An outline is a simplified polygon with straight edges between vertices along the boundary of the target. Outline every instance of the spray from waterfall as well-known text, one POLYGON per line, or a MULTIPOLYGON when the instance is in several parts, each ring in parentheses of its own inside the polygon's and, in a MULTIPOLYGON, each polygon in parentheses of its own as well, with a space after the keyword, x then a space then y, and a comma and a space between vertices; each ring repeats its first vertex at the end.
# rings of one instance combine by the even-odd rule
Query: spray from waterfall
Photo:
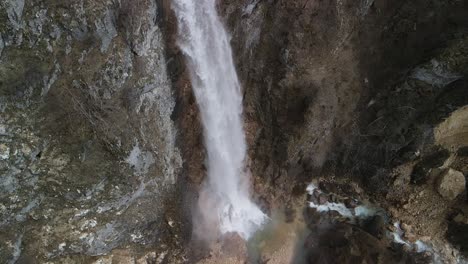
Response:
POLYGON ((220 233, 236 232, 246 240, 262 225, 266 218, 262 211, 251 201, 249 194, 249 173, 245 166, 246 152, 246 143, 243 129, 241 89, 234 65, 228 36, 218 16, 214 0, 173 0, 173 8, 177 17, 179 29, 179 35, 178 44, 186 58, 190 72, 191 80, 195 96, 199 107, 204 129, 205 146, 207 150, 207 178, 204 183, 198 203, 200 216, 202 220, 198 227, 200 233, 211 232, 214 225, 220 233))

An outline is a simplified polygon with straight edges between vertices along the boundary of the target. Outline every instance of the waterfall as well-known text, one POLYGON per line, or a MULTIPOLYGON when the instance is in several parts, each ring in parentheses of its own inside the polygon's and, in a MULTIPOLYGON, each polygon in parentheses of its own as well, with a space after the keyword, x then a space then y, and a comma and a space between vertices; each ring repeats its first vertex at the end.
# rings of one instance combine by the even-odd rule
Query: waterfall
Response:
POLYGON ((236 232, 245 239, 248 239, 265 220, 267 216, 250 200, 248 172, 245 166, 246 154, 246 146, 242 116, 242 98, 241 89, 235 68, 228 36, 217 14, 215 0, 173 0, 172 6, 177 17, 179 29, 178 45, 186 57, 194 93, 196 98, 204 128, 204 139, 207 152, 207 177, 204 183, 203 190, 205 198, 199 201, 200 210, 204 219, 212 219, 221 233, 236 232))

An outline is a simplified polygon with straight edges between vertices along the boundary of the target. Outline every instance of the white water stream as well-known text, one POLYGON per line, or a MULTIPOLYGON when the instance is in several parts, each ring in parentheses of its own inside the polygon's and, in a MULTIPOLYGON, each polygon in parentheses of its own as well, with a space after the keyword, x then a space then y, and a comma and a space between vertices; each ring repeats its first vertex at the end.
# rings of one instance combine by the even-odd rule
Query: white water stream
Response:
POLYGON ((218 16, 214 0, 173 0, 173 8, 177 17, 179 29, 179 35, 178 44, 185 55, 190 72, 193 89, 200 111, 201 117, 204 127, 204 135, 207 152, 207 162, 208 176, 204 185, 204 192, 207 197, 199 203, 201 213, 205 219, 213 219, 221 233, 236 232, 247 240, 262 224, 266 218, 264 214, 250 199, 248 173, 245 166, 246 152, 246 143, 243 129, 242 110, 242 96, 239 82, 234 65, 228 36, 218 16))

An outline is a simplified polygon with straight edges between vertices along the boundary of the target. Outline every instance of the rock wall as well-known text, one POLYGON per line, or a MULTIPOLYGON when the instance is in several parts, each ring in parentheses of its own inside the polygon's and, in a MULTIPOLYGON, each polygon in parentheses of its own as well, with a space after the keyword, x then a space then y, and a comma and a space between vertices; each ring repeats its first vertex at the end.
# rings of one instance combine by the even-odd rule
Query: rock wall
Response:
MULTIPOLYGON (((371 1, 349 2, 345 1, 319 2, 319 1, 233 1, 220 3, 220 10, 226 14, 226 22, 232 29, 232 38, 240 73, 244 82, 248 122, 247 127, 252 127, 250 135, 253 147, 252 152, 267 156, 262 159, 261 171, 267 171, 269 176, 275 178, 284 175, 297 176, 298 171, 308 171, 321 167, 337 153, 330 148, 338 141, 349 141, 350 133, 362 126, 360 116, 370 111, 365 108, 375 94, 390 89, 411 70, 431 60, 437 50, 449 44, 450 40, 462 39, 467 21, 465 17, 466 7, 463 2, 450 2, 434 1, 426 7, 420 2, 371 1), (289 168, 284 173, 274 166, 289 168)), ((448 82, 460 79, 456 72, 449 72, 448 82)))
POLYGON ((462 230, 460 219, 467 219, 466 190, 454 200, 447 201, 437 193, 438 172, 451 168, 467 175, 465 149, 464 107, 468 104, 466 76, 467 70, 468 3, 464 1, 388 1, 384 0, 362 1, 324 1, 241 0, 219 2, 219 9, 232 33, 232 42, 245 93, 246 125, 250 149, 251 164, 259 200, 268 208, 287 204, 295 194, 302 194, 306 183, 314 178, 323 177, 338 191, 345 192, 353 190, 339 187, 338 182, 356 183, 364 189, 364 195, 390 210, 394 219, 413 225, 414 232, 420 237, 429 237, 443 248, 448 244, 447 239, 457 242, 443 253, 450 258, 458 254, 456 248, 467 248, 462 238, 449 230, 462 230), (458 223, 451 219, 456 215, 460 215, 458 223))
MULTIPOLYGON (((172 117, 175 101, 167 71, 162 6, 151 0, 125 1, 56 1, 52 0, 30 1, 6 0, 0 2, 0 192, 0 263, 43 263, 51 260, 60 262, 83 263, 91 261, 92 256, 104 255, 117 248, 137 248, 139 253, 148 249, 163 252, 181 241, 178 235, 183 228, 179 226, 181 194, 185 180, 180 176, 182 161, 176 141, 177 131, 172 117)), ((171 253, 180 258, 175 249, 171 253)))
MULTIPOLYGON (((0 0, 0 260, 7 263, 40 263, 51 261, 62 263, 161 261, 177 263, 184 261, 184 242, 190 239, 190 207, 197 189, 204 176, 204 152, 198 112, 182 57, 175 43, 175 22, 169 1, 155 0, 36 1, 0 0)), ((443 186, 444 191, 458 194, 453 200, 440 196, 440 184, 447 173, 467 175, 466 127, 468 56, 468 2, 463 0, 446 1, 361 0, 234 0, 217 2, 231 34, 237 67, 244 89, 245 123, 256 198, 265 211, 280 206, 295 208, 295 196, 303 195, 311 179, 320 177, 333 192, 375 201, 391 213, 393 218, 412 226, 412 234, 435 241, 444 247, 447 242, 451 243, 442 254, 457 256, 459 251, 468 256, 464 231, 467 227, 466 189, 450 190, 451 183, 443 186), (359 185, 359 192, 349 187, 359 185)))

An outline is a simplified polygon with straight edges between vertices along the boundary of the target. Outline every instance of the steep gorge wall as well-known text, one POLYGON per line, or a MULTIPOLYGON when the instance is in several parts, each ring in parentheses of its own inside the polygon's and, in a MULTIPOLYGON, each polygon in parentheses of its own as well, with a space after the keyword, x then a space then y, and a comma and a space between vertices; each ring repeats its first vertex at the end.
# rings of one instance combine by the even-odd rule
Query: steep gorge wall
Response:
MULTIPOLYGON (((304 180, 330 169, 338 174, 361 174, 364 181, 370 180, 377 168, 390 166, 384 155, 393 155, 406 144, 394 140, 403 132, 397 130, 409 125, 419 113, 423 114, 434 110, 435 106, 422 106, 421 101, 428 102, 442 93, 451 93, 453 85, 466 86, 462 83, 466 72, 466 59, 467 9, 467 1, 327 1, 220 1, 220 7, 232 32, 232 42, 235 50, 238 68, 245 90, 246 124, 248 131, 255 174, 272 182, 277 190, 287 185, 286 195, 296 183, 299 190, 303 188, 304 180), (418 87, 412 87, 414 95, 391 93, 404 83, 416 86, 425 84, 413 84, 414 72, 422 68, 431 70, 431 59, 438 60, 448 75, 455 77, 436 91, 419 96, 418 87), (393 117, 409 117, 403 120, 396 120, 387 127, 371 135, 368 130, 371 124, 382 115, 382 111, 390 112, 393 117), (368 174, 362 173, 370 167, 363 163, 370 163, 373 168, 368 174), (416 110, 410 114, 401 111, 409 108, 416 110), (451 63, 458 66, 446 66, 451 63)), ((458 102, 454 109, 467 103, 465 93, 460 94, 455 93, 450 97, 458 102)), ((421 131, 408 132, 407 137, 418 138, 421 131)), ((432 124, 443 121, 441 115, 432 124)), ((439 86, 429 81, 429 86, 439 86)), ((453 109, 444 111, 449 114, 453 109)))
POLYGON ((180 243, 179 210, 185 180, 180 177, 182 162, 176 140, 176 126, 172 118, 175 101, 166 67, 165 38, 162 27, 163 15, 161 3, 147 0, 135 1, 28 1, 6 0, 0 2, 0 156, 0 260, 27 263, 42 263, 48 260, 82 263, 91 261, 91 256, 107 254, 116 248, 131 247, 143 252, 149 247, 164 252, 168 246, 175 249, 171 252, 178 258, 175 243, 180 243))
MULTIPOLYGON (((0 167, 0 259, 32 261, 54 260, 81 263, 97 259, 91 256, 109 254, 119 248, 130 248, 134 255, 144 255, 146 250, 155 250, 147 257, 151 262, 161 257, 177 263, 184 257, 182 241, 190 239, 190 218, 184 215, 205 174, 201 123, 183 59, 175 44, 175 20, 168 1, 139 0, 135 1, 24 1, 3 0, 0 4, 0 167)), ((386 208, 409 221, 416 220, 424 224, 415 228, 422 235, 433 227, 423 216, 412 216, 419 209, 429 210, 440 207, 433 222, 456 234, 467 224, 446 224, 446 216, 459 213, 460 200, 445 202, 431 192, 425 192, 432 204, 404 211, 400 206, 406 203, 417 206, 418 199, 406 200, 430 184, 426 173, 442 162, 467 175, 466 148, 460 140, 441 136, 461 120, 457 116, 438 127, 441 122, 455 112, 465 120, 466 98, 468 1, 395 1, 236 0, 219 2, 219 8, 231 33, 237 68, 244 87, 245 117, 251 168, 254 178, 256 198, 266 211, 275 205, 286 205, 294 194, 302 194, 311 179, 318 176, 362 183, 366 196, 381 202, 386 208)), ((134 258, 126 252, 113 255, 129 262, 134 258)), ((445 229, 430 233, 440 240, 445 234, 445 229)), ((463 245, 463 237, 455 235, 451 241, 463 245)), ((457 125, 457 135, 466 135, 463 125, 457 125)), ((461 218, 468 219, 468 211, 461 218)))
POLYGON ((412 226, 414 233, 420 237, 428 237, 442 248, 446 247, 445 256, 458 255, 447 246, 447 241, 467 255, 466 244, 456 230, 466 230, 466 191, 455 200, 444 199, 436 190, 440 172, 452 168, 467 176, 466 157, 466 127, 460 124, 465 121, 468 96, 466 79, 468 66, 467 40, 468 34, 468 1, 309 1, 263 1, 240 1, 220 1, 219 8, 232 32, 232 42, 245 94, 246 124, 250 149, 251 165, 255 180, 258 197, 266 207, 288 204, 296 194, 301 194, 310 180, 320 178, 335 192, 375 201, 391 212, 392 221, 402 221, 412 226), (356 182, 364 191, 352 187, 356 182))

